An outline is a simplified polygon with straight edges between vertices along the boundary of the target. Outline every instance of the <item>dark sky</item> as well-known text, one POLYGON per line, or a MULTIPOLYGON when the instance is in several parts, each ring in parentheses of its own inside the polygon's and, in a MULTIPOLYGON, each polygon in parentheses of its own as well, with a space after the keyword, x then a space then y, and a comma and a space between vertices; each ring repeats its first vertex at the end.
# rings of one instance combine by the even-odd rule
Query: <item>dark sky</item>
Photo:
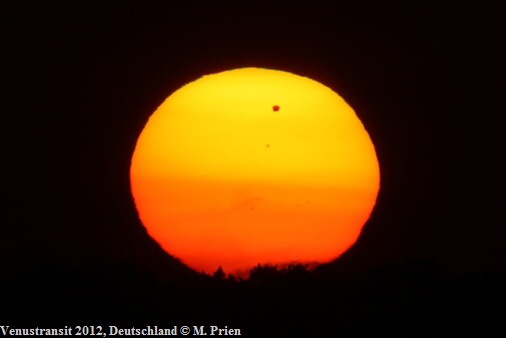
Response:
POLYGON ((479 2, 439 2, 433 5, 407 3, 384 7, 380 2, 366 5, 298 6, 241 4, 236 7, 220 7, 213 2, 172 6, 172 2, 154 5, 137 2, 14 2, 2 4, 3 94, 2 123, 3 212, 0 245, 3 260, 11 274, 45 265, 77 265, 87 262, 131 262, 156 268, 164 256, 138 221, 129 188, 129 164, 137 138, 151 113, 171 92, 203 75, 230 69, 250 66, 284 70, 315 79, 339 93, 355 110, 375 143, 381 171, 381 189, 375 210, 356 245, 347 254, 356 265, 377 266, 413 258, 431 260, 455 269, 505 269, 504 218, 499 206, 505 203, 498 184, 500 155, 505 151, 497 145, 503 112, 498 103, 504 88, 500 88, 499 72, 504 71, 504 60, 497 55, 503 40, 499 8, 479 2))

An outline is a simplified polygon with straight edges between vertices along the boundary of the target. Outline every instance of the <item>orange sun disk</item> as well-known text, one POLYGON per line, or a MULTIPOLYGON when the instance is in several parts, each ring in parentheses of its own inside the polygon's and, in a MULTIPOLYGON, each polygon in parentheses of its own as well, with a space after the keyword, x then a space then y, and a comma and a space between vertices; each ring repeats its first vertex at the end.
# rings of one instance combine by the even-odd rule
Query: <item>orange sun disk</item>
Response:
POLYGON ((150 235, 169 253, 197 271, 212 273, 221 266, 226 273, 241 274, 258 264, 273 264, 327 262, 337 258, 356 241, 374 206, 379 188, 379 168, 373 144, 358 117, 340 96, 325 86, 308 78, 281 71, 253 68, 243 68, 206 76, 184 86, 169 96, 150 118, 139 138, 133 155, 131 167, 131 188, 140 219, 150 235))

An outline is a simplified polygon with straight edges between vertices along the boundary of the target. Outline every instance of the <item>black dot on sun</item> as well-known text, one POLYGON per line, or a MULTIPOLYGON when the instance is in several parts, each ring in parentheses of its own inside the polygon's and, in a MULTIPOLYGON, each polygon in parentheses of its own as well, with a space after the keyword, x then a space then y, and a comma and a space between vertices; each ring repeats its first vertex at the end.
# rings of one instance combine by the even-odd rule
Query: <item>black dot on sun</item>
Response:
POLYGON ((279 111, 280 107, 277 105, 276 105, 272 107, 273 111, 279 111))

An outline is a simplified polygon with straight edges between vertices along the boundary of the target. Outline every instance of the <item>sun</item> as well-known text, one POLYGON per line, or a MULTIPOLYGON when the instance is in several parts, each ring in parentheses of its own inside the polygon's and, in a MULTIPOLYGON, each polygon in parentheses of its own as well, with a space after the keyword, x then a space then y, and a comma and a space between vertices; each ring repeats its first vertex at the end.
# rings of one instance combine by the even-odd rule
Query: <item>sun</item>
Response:
POLYGON ((167 252, 195 270, 211 273, 221 267, 226 273, 239 274, 258 264, 273 264, 327 262, 337 258, 356 241, 375 204, 379 188, 379 167, 373 143, 363 125, 351 107, 331 89, 309 78, 282 71, 256 68, 242 68, 204 76, 182 87, 167 98, 151 116, 138 139, 132 159, 130 175, 132 193, 139 216, 148 233, 167 252))

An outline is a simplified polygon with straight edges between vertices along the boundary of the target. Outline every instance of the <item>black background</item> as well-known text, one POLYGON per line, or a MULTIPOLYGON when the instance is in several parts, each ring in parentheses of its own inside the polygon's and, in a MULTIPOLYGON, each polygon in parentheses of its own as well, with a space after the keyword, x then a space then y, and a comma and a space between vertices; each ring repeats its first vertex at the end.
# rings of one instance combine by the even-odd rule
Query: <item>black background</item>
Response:
MULTIPOLYGON (((505 62, 498 54, 504 41, 499 6, 470 2, 449 2, 385 5, 381 3, 289 6, 277 3, 222 6, 215 3, 67 2, 5 2, 2 6, 3 45, 2 166, 5 170, 2 179, 1 277, 12 303, 4 303, 5 312, 22 327, 50 323, 111 326, 120 321, 167 327, 174 325, 226 325, 267 336, 263 330, 283 330, 286 326, 253 307, 268 307, 276 302, 270 298, 247 305, 240 300, 258 292, 213 285, 211 281, 197 282, 199 276, 164 253, 145 231, 137 217, 129 186, 129 167, 136 140, 152 112, 177 88, 206 74, 248 66, 284 70, 315 79, 336 91, 355 109, 375 144, 381 172, 381 188, 376 207, 358 242, 329 268, 375 286, 371 273, 401 266, 399 274, 405 277, 405 266, 431 266, 446 271, 436 281, 438 291, 464 288, 449 301, 461 300, 471 292, 470 308, 489 308, 491 299, 504 298, 504 293, 483 295, 481 291, 504 277, 505 268, 503 195, 498 183, 500 159, 505 150, 499 147, 499 132, 504 111, 498 103, 504 89, 500 84, 505 62), (180 294, 178 282, 185 285, 185 294, 194 294, 193 303, 184 311, 170 302, 172 294, 180 294), (223 302, 232 300, 249 308, 249 315, 231 317, 223 302), (122 287, 118 285, 135 275, 150 276, 154 279, 122 287), (126 298, 135 297, 136 310, 129 313, 126 298), (165 298, 145 291, 157 284, 165 298), (117 290, 114 301, 106 299, 111 290, 117 290)), ((311 332, 322 323, 332 325, 333 307, 313 299, 314 311, 302 306, 292 317, 292 326, 311 332), (327 317, 319 322, 308 320, 324 311, 327 317)), ((362 312, 357 304, 355 321, 367 323, 377 312, 362 312)), ((335 279, 323 279, 327 289, 338 288, 335 279)), ((273 315, 283 317, 283 305, 273 315)), ((344 304, 366 303, 365 298, 344 304)))

